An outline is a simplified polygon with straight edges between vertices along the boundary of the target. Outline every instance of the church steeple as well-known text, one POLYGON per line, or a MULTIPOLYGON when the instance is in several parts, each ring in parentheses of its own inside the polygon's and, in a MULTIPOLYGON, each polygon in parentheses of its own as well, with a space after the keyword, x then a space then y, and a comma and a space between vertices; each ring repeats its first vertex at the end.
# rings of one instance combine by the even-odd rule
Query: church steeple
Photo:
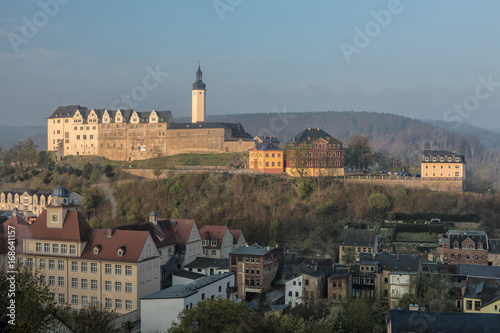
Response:
POLYGON ((192 123, 204 122, 205 114, 205 108, 206 104, 205 100, 206 86, 202 81, 202 72, 200 66, 200 62, 198 65, 198 69, 196 73, 196 81, 193 85, 192 94, 192 123))
POLYGON ((200 62, 198 65, 198 69, 196 73, 196 81, 197 82, 193 83, 193 90, 198 89, 205 89, 206 85, 202 82, 202 72, 200 66, 200 62))

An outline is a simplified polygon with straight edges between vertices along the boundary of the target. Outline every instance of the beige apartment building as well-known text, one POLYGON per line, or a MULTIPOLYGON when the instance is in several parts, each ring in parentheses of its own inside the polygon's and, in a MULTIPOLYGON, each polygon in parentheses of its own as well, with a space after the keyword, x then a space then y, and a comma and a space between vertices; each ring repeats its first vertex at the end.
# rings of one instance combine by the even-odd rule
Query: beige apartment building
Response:
MULTIPOLYGON (((65 188, 59 184, 52 193, 52 201, 31 226, 18 216, 14 216, 5 222, 2 229, 4 238, 9 226, 15 227, 18 240, 16 255, 18 262, 39 271, 41 275, 41 283, 51 286, 54 301, 61 303, 67 302, 73 309, 79 309, 91 303, 101 302, 105 308, 112 309, 119 315, 123 315, 133 321, 139 319, 139 299, 160 290, 160 254, 149 232, 145 231, 138 231, 106 229, 92 229, 69 201, 69 196, 65 188)), ((2 244, 2 263, 6 263, 6 246, 2 244)))
POLYGON ((435 179, 444 180, 457 179, 466 180, 465 158, 464 155, 456 154, 457 153, 443 150, 424 150, 421 163, 421 175, 422 179, 435 179))
POLYGON ((192 123, 175 123, 171 111, 163 111, 139 112, 131 109, 123 110, 91 109, 78 105, 61 106, 47 119, 48 133, 48 150, 57 152, 58 161, 68 155, 98 155, 113 160, 132 161, 152 158, 168 155, 188 153, 224 153, 243 152, 255 146, 255 142, 252 136, 246 132, 241 124, 205 122, 206 102, 206 85, 202 81, 202 73, 199 66, 196 75, 196 81, 193 85, 192 94, 192 123))

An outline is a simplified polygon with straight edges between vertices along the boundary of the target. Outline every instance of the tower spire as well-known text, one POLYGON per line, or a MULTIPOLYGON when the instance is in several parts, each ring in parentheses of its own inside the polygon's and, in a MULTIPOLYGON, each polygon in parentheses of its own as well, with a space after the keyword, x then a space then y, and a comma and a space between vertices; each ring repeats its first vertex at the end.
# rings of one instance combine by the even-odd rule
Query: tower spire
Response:
POLYGON ((192 94, 192 122, 195 123, 200 122, 204 122, 205 114, 205 95, 206 91, 205 87, 206 87, 202 80, 202 74, 200 62, 198 64, 198 69, 196 72, 196 81, 193 85, 192 94))

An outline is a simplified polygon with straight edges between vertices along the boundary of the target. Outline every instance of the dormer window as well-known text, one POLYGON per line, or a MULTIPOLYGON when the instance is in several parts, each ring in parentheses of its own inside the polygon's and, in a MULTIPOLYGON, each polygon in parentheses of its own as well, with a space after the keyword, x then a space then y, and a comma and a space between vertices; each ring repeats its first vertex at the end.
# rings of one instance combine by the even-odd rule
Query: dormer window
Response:
POLYGON ((217 240, 212 240, 211 242, 211 246, 217 246, 217 240))
POLYGON ((94 247, 93 251, 94 255, 100 254, 99 253, 101 249, 101 246, 99 245, 98 245, 94 247))
POLYGON ((118 247, 117 255, 120 257, 122 257, 125 251, 125 247, 120 247, 119 249, 118 247))
POLYGON ((178 226, 178 222, 174 220, 172 222, 172 226, 178 226))
POLYGON ((209 240, 203 240, 203 244, 201 245, 205 246, 208 246, 209 242, 209 240))

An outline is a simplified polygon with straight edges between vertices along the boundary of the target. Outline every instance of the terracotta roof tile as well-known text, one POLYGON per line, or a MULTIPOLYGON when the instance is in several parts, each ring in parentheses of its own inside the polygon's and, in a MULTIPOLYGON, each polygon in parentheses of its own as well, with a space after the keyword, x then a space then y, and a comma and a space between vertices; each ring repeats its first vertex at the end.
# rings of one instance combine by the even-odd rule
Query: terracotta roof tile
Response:
POLYGON ((123 230, 113 230, 111 237, 108 237, 109 233, 109 229, 93 229, 91 236, 91 241, 88 243, 83 252, 81 258, 96 260, 104 260, 122 262, 138 262, 140 257, 141 252, 149 235, 149 231, 123 230), (99 253, 94 255, 94 247, 101 246, 99 253), (118 255, 118 248, 122 248, 124 251, 122 256, 118 255))
POLYGON ((193 219, 157 219, 158 223, 166 223, 170 222, 172 227, 173 233, 175 237, 176 244, 187 244, 191 231, 195 222, 193 219))
POLYGON ((33 224, 29 228, 30 233, 29 238, 38 239, 76 241, 81 242, 89 240, 90 234, 92 229, 91 228, 80 213, 76 210, 68 210, 64 223, 62 228, 47 228, 47 210, 43 210, 42 212, 33 224))

